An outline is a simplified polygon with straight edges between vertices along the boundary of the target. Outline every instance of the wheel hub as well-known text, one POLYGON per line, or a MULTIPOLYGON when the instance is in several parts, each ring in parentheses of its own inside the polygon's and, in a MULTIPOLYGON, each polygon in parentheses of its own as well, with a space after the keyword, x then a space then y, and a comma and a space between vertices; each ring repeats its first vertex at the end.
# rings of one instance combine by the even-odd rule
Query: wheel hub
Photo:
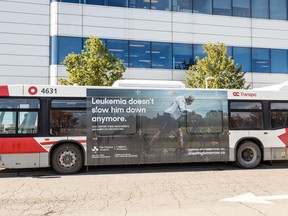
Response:
POLYGON ((77 159, 75 153, 71 151, 67 150, 67 151, 62 152, 59 157, 59 161, 61 165, 62 166, 66 168, 67 168, 71 167, 75 165, 77 159))
POLYGON ((253 161, 255 159, 255 155, 256 155, 254 151, 252 150, 254 149, 249 148, 245 148, 247 149, 244 149, 242 153, 242 157, 244 161, 249 162, 253 161))

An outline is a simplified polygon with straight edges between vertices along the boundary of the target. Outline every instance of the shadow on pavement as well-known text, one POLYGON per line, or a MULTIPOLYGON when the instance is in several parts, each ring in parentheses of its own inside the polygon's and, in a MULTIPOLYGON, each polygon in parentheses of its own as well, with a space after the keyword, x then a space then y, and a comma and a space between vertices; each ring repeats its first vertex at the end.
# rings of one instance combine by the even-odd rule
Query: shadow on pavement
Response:
MULTIPOLYGON (((192 172, 211 171, 242 170, 242 168, 238 168, 234 163, 221 163, 196 163, 174 164, 165 164, 125 165, 101 166, 85 167, 78 173, 73 175, 96 175, 127 174, 152 173, 175 172, 192 172)), ((0 178, 23 177, 43 178, 47 179, 52 178, 60 178, 64 176, 54 172, 52 168, 35 168, 33 169, 0 169, 0 178)), ((271 163, 266 162, 254 169, 288 169, 288 161, 281 161, 271 163)))

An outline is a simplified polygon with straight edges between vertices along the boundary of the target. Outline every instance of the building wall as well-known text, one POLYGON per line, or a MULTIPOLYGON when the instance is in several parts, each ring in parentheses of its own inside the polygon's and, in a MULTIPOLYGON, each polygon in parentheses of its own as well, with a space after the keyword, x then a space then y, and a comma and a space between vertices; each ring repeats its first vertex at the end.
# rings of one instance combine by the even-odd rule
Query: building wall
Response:
POLYGON ((0 84, 30 83, 31 84, 49 84, 49 22, 50 0, 2 0, 0 3, 0 84))
MULTIPOLYGON (((127 8, 79 4, 60 3, 53 2, 51 8, 51 15, 53 22, 51 25, 51 36, 57 36, 88 37, 92 35, 102 38, 109 39, 132 40, 194 44, 204 44, 208 42, 223 42, 229 46, 247 47, 256 48, 288 49, 288 22, 281 20, 275 20, 212 15, 165 11, 127 8)), ((181 70, 165 69, 152 69, 128 68, 123 78, 130 79, 144 79, 148 77, 151 79, 174 80, 185 81, 185 71, 181 70)), ((274 83, 279 83, 288 76, 284 74, 258 73, 248 72, 246 75, 246 82, 253 82, 253 87, 257 87, 274 83)), ((55 83, 55 77, 65 77, 67 75, 62 66, 53 65, 51 68, 51 83, 55 83)))

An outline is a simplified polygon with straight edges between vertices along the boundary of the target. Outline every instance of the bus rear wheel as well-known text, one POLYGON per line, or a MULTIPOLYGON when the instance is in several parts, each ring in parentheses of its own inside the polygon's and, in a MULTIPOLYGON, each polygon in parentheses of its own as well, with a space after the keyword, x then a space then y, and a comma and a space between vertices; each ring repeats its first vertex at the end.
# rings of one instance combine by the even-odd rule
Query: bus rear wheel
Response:
POLYGON ((261 151, 258 145, 253 142, 243 142, 245 143, 241 144, 237 150, 237 157, 236 161, 237 165, 243 168, 250 169, 255 167, 258 166, 261 160, 262 154, 261 156, 261 151))
POLYGON ((73 174, 78 172, 83 166, 84 159, 83 156, 82 152, 80 148, 74 144, 66 143, 67 144, 62 144, 55 149, 52 153, 51 159, 51 163, 52 167, 57 173, 62 174, 73 174))

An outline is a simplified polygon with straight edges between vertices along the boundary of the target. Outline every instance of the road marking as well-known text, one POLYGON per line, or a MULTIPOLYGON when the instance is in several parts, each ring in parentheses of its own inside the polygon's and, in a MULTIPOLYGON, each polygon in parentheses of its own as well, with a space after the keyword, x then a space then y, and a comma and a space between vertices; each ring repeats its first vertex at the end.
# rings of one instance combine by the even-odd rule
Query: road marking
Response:
POLYGON ((224 199, 223 199, 219 201, 230 202, 248 203, 261 204, 275 204, 272 202, 269 201, 272 200, 283 200, 287 199, 288 201, 288 195, 280 195, 262 196, 257 196, 252 193, 247 193, 240 195, 224 199))

